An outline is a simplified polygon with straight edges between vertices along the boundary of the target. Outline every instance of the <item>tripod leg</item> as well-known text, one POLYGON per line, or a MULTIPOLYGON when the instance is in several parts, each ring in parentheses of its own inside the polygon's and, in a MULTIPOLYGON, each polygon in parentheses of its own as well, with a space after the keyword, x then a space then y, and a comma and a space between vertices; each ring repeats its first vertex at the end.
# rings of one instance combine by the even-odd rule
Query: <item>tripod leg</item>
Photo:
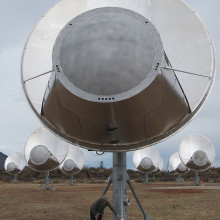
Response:
POLYGON ((147 215, 138 197, 130 181, 131 180, 127 180, 127 182, 136 200, 142 213, 144 216, 144 220, 151 220, 147 215))
POLYGON ((107 192, 112 182, 112 179, 110 178, 102 194, 103 195, 105 195, 107 192))

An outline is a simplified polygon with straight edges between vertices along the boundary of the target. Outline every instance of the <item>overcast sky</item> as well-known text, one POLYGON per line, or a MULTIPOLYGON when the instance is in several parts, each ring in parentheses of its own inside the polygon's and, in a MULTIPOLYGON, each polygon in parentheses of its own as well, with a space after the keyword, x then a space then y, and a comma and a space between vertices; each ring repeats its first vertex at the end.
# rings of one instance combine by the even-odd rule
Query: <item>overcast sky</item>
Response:
MULTIPOLYGON (((22 89, 20 75, 20 66, 23 49, 26 41, 31 31, 45 13, 55 4, 60 0, 0 0, 0 28, 1 32, 0 37, 0 99, 1 103, 0 108, 0 151, 8 155, 14 152, 23 152, 24 145, 30 134, 42 125, 32 111, 27 102, 22 89)), ((159 144, 155 145, 158 149, 162 158, 164 159, 165 168, 167 168, 169 158, 171 154, 178 151, 179 145, 183 138, 191 134, 199 134, 205 136, 212 141, 216 150, 216 159, 213 165, 220 166, 220 148, 219 144, 220 134, 220 102, 219 98, 220 88, 220 77, 218 72, 218 68, 220 61, 220 15, 219 11, 220 5, 220 0, 185 0, 201 17, 205 22, 214 41, 216 49, 217 63, 217 71, 214 85, 207 101, 197 116, 183 129, 174 136, 159 144)), ((95 152, 88 152, 84 150, 86 157, 86 164, 92 166, 98 166, 102 160, 106 167, 110 167, 112 163, 112 153, 106 153, 102 156, 95 156, 95 152)), ((133 152, 129 152, 127 159, 127 167, 134 169, 132 158, 133 152)))

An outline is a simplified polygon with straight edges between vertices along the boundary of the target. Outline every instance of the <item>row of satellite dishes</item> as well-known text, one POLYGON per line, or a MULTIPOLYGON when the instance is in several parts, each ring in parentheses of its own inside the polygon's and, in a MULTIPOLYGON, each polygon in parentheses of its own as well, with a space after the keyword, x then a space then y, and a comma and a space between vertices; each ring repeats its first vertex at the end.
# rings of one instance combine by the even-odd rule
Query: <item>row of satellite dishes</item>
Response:
MULTIPOLYGON (((62 172, 72 177, 73 175, 78 173, 84 167, 85 161, 85 157, 82 151, 78 148, 70 145, 53 134, 45 128, 42 127, 31 134, 26 143, 24 149, 24 156, 19 152, 14 153, 7 158, 5 162, 5 168, 6 172, 15 176, 22 171, 27 163, 33 170, 41 172, 47 172, 56 169, 58 166, 62 172)), ((183 140, 180 145, 179 152, 173 153, 171 156, 169 161, 170 165, 175 172, 179 174, 183 174, 189 171, 189 169, 196 172, 203 171, 209 168, 215 160, 215 150, 213 144, 205 137, 198 135, 190 135, 183 140)), ((146 173, 145 183, 148 183, 148 173, 157 174, 163 169, 164 163, 157 149, 152 146, 144 149, 136 150, 133 155, 133 162, 137 170, 146 173)), ((178 176, 180 181, 181 176, 178 176)))
MULTIPOLYGON (((198 135, 190 135, 183 140, 180 145, 179 152, 173 153, 170 158, 169 164, 175 172, 179 174, 183 174, 191 170, 196 172, 196 182, 199 186, 199 181, 198 172, 207 170, 211 166, 214 161, 215 157, 215 150, 213 144, 206 138, 202 136, 198 135)), ((137 170, 146 173, 146 177, 145 182, 146 184, 148 181, 148 173, 154 174, 158 173, 162 170, 164 165, 163 160, 160 156, 158 150, 154 147, 149 147, 140 150, 136 150, 133 155, 133 162, 137 170)), ((181 175, 178 175, 178 180, 181 181, 181 175)))
MULTIPOLYGON (((73 179, 73 175, 79 173, 84 166, 85 162, 85 158, 84 154, 80 149, 69 144, 59 138, 46 129, 47 128, 42 127, 31 134, 26 143, 24 147, 24 155, 20 153, 16 152, 9 156, 7 158, 5 162, 5 168, 6 172, 15 176, 22 171, 27 163, 31 169, 40 172, 48 172, 53 170, 59 167, 62 172, 66 174, 71 176, 71 182, 73 179)), ((49 189, 47 183, 46 188, 49 189)))

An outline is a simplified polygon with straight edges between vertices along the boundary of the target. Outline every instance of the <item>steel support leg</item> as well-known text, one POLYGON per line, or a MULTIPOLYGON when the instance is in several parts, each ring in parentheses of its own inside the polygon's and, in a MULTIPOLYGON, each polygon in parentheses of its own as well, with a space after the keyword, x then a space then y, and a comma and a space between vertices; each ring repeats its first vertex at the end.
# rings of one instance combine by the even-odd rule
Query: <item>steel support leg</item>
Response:
POLYGON ((179 174, 178 173, 176 181, 178 182, 182 182, 182 176, 183 175, 179 174))
MULTIPOLYGON (((151 220, 147 215, 140 201, 137 196, 128 176, 126 169, 126 152, 120 152, 116 153, 113 153, 113 172, 110 177, 108 182, 102 194, 102 196, 106 194, 112 182, 113 186, 113 206, 118 214, 121 215, 121 216, 123 220, 127 220, 127 206, 129 202, 129 197, 127 197, 127 184, 128 184, 135 198, 144 217, 144 220, 151 220)), ((117 220, 117 216, 113 215, 113 220, 117 220)))
POLYGON ((200 184, 199 172, 197 171, 195 171, 196 183, 197 186, 201 185, 200 184))
POLYGON ((147 215, 138 197, 130 181, 131 180, 127 180, 127 182, 136 200, 142 213, 144 217, 144 220, 151 220, 147 215))
POLYGON ((103 191, 102 195, 105 195, 107 192, 112 182, 112 175, 111 175, 107 184, 104 191, 103 191))
POLYGON ((41 184, 38 188, 38 190, 44 189, 49 190, 50 190, 50 189, 54 191, 55 189, 53 185, 50 180, 49 175, 49 171, 46 171, 45 174, 45 187, 44 184, 41 184), (51 184, 51 188, 50 186, 51 184))
POLYGON ((145 179, 144 183, 147 184, 148 184, 149 180, 148 182, 148 173, 147 171, 145 175, 145 179))
MULTIPOLYGON (((126 161, 126 152, 116 152, 118 153, 113 153, 113 172, 112 176, 113 182, 113 205, 116 210, 116 212, 120 214, 122 218, 122 219, 127 220, 127 206, 125 206, 124 201, 127 197, 127 180, 126 161)), ((113 220, 117 220, 117 218, 114 214, 113 219, 113 220)))
POLYGON ((154 173, 153 176, 153 180, 156 181, 156 177, 154 173))
POLYGON ((17 179, 17 175, 14 175, 14 182, 17 183, 18 182, 17 179))
POLYGON ((72 173, 70 176, 70 184, 68 185, 72 185, 70 186, 74 185, 74 177, 72 173))
POLYGON ((49 171, 46 171, 45 174, 45 189, 48 190, 50 189, 50 185, 49 187, 50 182, 49 175, 49 171))

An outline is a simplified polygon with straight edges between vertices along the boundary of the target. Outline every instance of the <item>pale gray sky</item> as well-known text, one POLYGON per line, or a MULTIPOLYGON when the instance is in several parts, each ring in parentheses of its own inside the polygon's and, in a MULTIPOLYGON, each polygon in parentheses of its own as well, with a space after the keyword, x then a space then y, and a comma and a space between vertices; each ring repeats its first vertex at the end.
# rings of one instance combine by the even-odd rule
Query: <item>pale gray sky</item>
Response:
MULTIPOLYGON (((41 18, 52 6, 56 4, 60 0, 0 0, 0 27, 1 31, 0 38, 0 65, 1 69, 0 78, 0 98, 1 102, 0 113, 0 151, 8 155, 14 152, 23 152, 24 145, 30 134, 42 125, 32 111, 27 102, 22 89, 20 75, 20 66, 23 49, 26 41, 30 33, 41 18)), ((199 14, 206 24, 215 44, 217 60, 217 70, 216 77, 212 91, 207 101, 197 116, 182 130, 172 137, 156 145, 163 159, 166 169, 170 155, 178 150, 181 140, 185 137, 193 133, 205 136, 213 142, 216 150, 216 159, 213 165, 220 166, 220 148, 219 144, 220 134, 220 102, 219 98, 220 86, 220 77, 218 73, 218 66, 220 62, 220 15, 219 11, 220 5, 220 0, 186 0, 187 3, 199 14)), ((86 157, 86 164, 93 166, 98 166, 100 161, 104 161, 105 166, 110 167, 112 163, 111 153, 106 153, 102 156, 94 156, 95 152, 88 152, 84 150, 86 157)), ((134 168, 132 161, 133 152, 129 152, 127 159, 128 168, 134 168)))

